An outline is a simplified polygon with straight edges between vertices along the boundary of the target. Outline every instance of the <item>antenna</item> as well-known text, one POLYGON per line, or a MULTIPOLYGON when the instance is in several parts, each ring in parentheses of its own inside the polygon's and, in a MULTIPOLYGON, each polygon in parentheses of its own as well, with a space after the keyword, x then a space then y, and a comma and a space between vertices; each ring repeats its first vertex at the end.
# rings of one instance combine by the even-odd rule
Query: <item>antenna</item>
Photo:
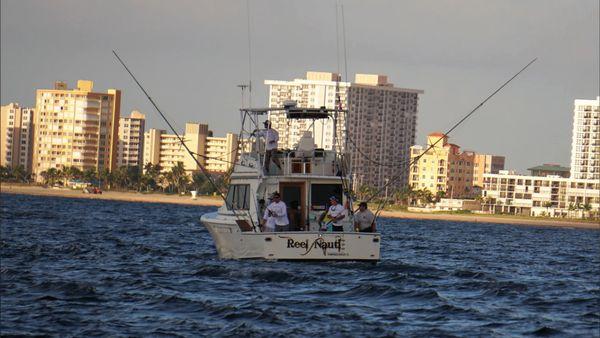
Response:
POLYGON ((247 29, 248 51, 248 83, 249 97, 248 102, 249 100, 249 105, 247 106, 251 107, 252 105, 252 59, 251 36, 250 13, 250 5, 249 0, 246 1, 247 17, 247 29))

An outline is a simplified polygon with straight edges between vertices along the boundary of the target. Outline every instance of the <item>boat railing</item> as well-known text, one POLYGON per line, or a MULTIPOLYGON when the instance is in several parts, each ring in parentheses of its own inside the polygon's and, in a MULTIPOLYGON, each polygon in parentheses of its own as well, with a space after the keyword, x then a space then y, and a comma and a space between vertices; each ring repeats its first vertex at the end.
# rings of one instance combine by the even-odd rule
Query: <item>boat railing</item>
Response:
MULTIPOLYGON (((268 173, 264 173, 268 176, 296 175, 325 176, 336 176, 335 163, 335 153, 331 151, 326 151, 322 149, 316 149, 310 152, 300 152, 292 150, 287 150, 279 151, 275 156, 278 158, 281 165, 281 170, 274 164, 270 162, 268 173)), ((261 154, 261 164, 264 160, 264 154, 261 154)))

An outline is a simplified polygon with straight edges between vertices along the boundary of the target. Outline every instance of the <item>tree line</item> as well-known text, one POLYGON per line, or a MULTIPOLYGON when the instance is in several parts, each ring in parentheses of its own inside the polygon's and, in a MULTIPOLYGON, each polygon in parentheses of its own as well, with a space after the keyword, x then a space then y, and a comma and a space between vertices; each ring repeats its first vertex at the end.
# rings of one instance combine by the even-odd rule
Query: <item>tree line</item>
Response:
MULTIPOLYGON (((66 166, 61 169, 51 168, 40 173, 44 185, 53 186, 67 186, 69 182, 78 181, 100 187, 101 189, 132 190, 143 192, 159 191, 173 193, 184 193, 194 190, 201 194, 212 194, 218 191, 201 172, 196 172, 190 177, 187 173, 182 162, 179 162, 169 170, 164 172, 159 164, 147 163, 142 170, 137 166, 122 166, 111 172, 106 168, 98 171, 94 168, 83 170, 73 166, 66 166)), ((0 166, 0 178, 4 181, 22 183, 32 183, 32 176, 26 173, 26 169, 21 165, 13 168, 6 166, 0 166)), ((212 178, 218 187, 224 187, 227 175, 214 174, 212 178)))

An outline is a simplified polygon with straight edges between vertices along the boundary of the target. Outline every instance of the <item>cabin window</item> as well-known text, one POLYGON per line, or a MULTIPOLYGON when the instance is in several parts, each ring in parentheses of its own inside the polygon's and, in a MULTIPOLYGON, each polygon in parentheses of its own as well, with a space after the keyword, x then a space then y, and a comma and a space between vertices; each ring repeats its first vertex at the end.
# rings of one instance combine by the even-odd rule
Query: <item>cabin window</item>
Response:
POLYGON ((336 196, 340 202, 342 199, 342 186, 339 184, 311 184, 311 210, 325 210, 329 205, 329 198, 332 196, 336 196))
POLYGON ((249 210, 250 194, 250 186, 246 184, 247 185, 231 185, 226 198, 228 210, 249 210))

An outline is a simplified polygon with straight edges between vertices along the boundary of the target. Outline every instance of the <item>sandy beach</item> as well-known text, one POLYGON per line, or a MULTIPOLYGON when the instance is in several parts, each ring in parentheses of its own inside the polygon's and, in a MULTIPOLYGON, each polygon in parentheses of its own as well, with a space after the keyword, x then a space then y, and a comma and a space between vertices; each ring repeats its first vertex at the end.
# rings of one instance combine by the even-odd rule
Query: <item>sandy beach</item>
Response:
MULTIPOLYGON (((193 200, 189 194, 184 196, 163 194, 159 193, 145 194, 132 192, 105 191, 101 194, 83 194, 81 190, 46 188, 37 186, 17 185, 3 183, 0 187, 1 194, 19 194, 60 197, 126 201, 131 202, 165 203, 206 206, 222 206, 222 199, 218 197, 200 196, 193 200)), ((494 223, 524 225, 548 227, 579 228, 600 230, 599 222, 562 219, 540 219, 493 215, 460 214, 438 213, 420 213, 397 211, 382 211, 381 216, 388 217, 406 219, 441 220, 464 222, 494 223)))
POLYGON ((162 203, 183 204, 187 205, 210 206, 220 206, 223 202, 219 196, 214 197, 200 196, 196 199, 192 199, 190 194, 183 196, 157 193, 145 194, 133 192, 103 191, 103 194, 85 194, 80 190, 74 190, 63 188, 46 188, 38 186, 14 185, 3 183, 0 187, 1 194, 21 194, 30 195, 75 198, 95 199, 102 200, 115 200, 131 202, 162 203))

